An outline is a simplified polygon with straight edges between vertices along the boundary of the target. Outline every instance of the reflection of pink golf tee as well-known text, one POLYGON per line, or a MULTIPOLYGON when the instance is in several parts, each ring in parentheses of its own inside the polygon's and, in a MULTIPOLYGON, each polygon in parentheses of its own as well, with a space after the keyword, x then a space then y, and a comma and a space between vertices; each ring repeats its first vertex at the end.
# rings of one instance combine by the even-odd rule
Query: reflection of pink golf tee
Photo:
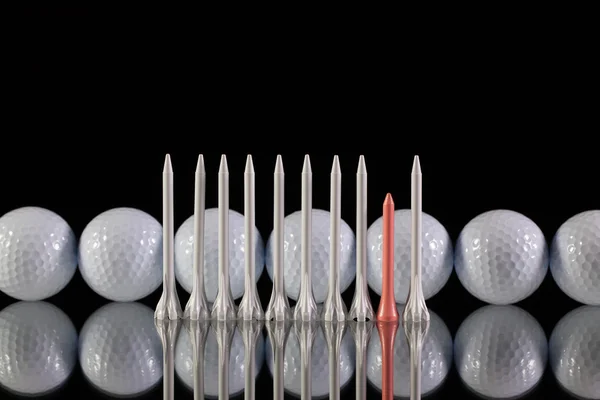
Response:
POLYGON ((382 353, 382 400, 394 400, 394 395, 394 345, 397 329, 399 325, 397 321, 378 321, 377 324, 380 340, 382 353))

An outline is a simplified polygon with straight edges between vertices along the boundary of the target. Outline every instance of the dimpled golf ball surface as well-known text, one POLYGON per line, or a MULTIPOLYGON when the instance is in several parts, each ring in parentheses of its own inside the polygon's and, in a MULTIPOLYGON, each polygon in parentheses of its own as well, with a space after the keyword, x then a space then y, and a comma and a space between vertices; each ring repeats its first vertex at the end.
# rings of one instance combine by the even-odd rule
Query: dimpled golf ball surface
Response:
POLYGON ((162 282, 162 226, 156 219, 143 211, 131 208, 115 208, 102 213, 93 219, 86 227, 81 235, 79 251, 81 273, 84 279, 93 290, 100 295, 110 300, 117 301, 135 301, 147 296, 159 287, 162 282))
POLYGON ((554 375, 562 387, 570 393, 585 399, 600 399, 600 307, 582 306, 564 316, 555 327, 550 338, 550 365, 554 375))
MULTIPOLYGON (((422 218, 422 278, 423 294, 426 300, 439 292, 447 282, 452 271, 454 259, 452 244, 448 233, 442 224, 430 215, 423 213, 422 218)), ((396 210, 394 215, 395 219, 394 228, 394 289, 395 299, 399 302, 404 302, 408 296, 411 273, 411 210, 396 210)), ((368 262, 367 277, 370 288, 380 296, 382 291, 382 259, 383 241, 382 228, 383 220, 381 216, 369 228, 367 234, 367 256, 368 262)))
MULTIPOLYGON (((317 303, 323 303, 327 297, 330 268, 329 262, 330 254, 330 212, 313 208, 312 213, 312 246, 311 250, 312 270, 312 285, 314 298, 317 303)), ((297 300, 300 292, 301 274, 301 211, 297 211, 285 217, 284 226, 284 278, 285 290, 288 297, 297 300)), ((356 259, 355 236, 348 224, 342 220, 340 238, 340 266, 339 271, 340 289, 342 293, 347 289, 355 278, 356 270, 356 259)), ((273 280, 273 233, 268 240, 266 251, 266 263, 269 276, 273 280)))
POLYGON ((0 353, 2 357, 0 364, 0 385, 12 392, 27 396, 37 396, 49 393, 59 388, 67 381, 77 364, 77 332, 73 324, 66 314, 52 304, 44 302, 19 302, 10 305, 0 312, 0 353))
MULTIPOLYGON (((202 361, 204 365, 204 396, 215 398, 218 396, 219 368, 219 346, 215 331, 217 326, 210 326, 209 321, 197 322, 206 325, 200 328, 206 332, 204 347, 204 355, 202 361)), ((234 326, 235 331, 232 336, 229 359, 229 397, 233 397, 242 392, 245 386, 245 348, 241 329, 234 326)), ((188 329, 183 327, 179 333, 175 349, 175 373, 189 390, 194 390, 194 354, 188 329)), ((264 362, 264 336, 260 334, 255 343, 255 374, 258 375, 264 362)))
POLYGON ((100 391, 106 394, 116 396, 133 396, 141 394, 153 388, 161 381, 163 374, 163 364, 162 343, 154 324, 154 311, 141 303, 116 303, 112 302, 102 307, 93 313, 84 324, 80 334, 80 346, 79 360, 84 376, 100 391))
POLYGON ((522 395, 534 388, 543 376, 548 356, 548 346, 545 334, 541 326, 529 313, 515 306, 488 305, 480 308, 467 317, 460 326, 456 334, 454 346, 455 364, 460 377, 466 386, 482 396, 492 398, 511 398, 522 395))
MULTIPOLYGON (((234 299, 241 298, 244 292, 245 272, 245 229, 244 216, 233 210, 229 210, 229 272, 231 292, 234 299)), ((218 287, 218 208, 205 209, 204 250, 204 273, 205 291, 208 302, 212 302, 216 299, 218 287)), ((175 269, 176 279, 187 292, 191 294, 193 287, 193 256, 194 234, 194 217, 190 216, 180 227, 175 236, 175 269)), ((264 242, 256 226, 254 231, 255 237, 255 279, 258 280, 264 268, 264 242)))
MULTIPOLYGON (((317 324, 311 354, 311 381, 313 398, 323 398, 329 395, 329 356, 327 340, 322 325, 317 324)), ((301 348, 298 338, 292 327, 286 339, 283 364, 284 386, 285 391, 297 397, 301 396, 301 373, 302 369, 301 348)), ((339 383, 341 388, 347 385, 355 372, 355 346, 352 333, 347 325, 339 350, 339 383)), ((268 368, 272 376, 274 370, 273 359, 273 350, 271 340, 266 339, 266 360, 268 368)))
POLYGON ((581 212, 567 220, 557 231, 552 242, 550 256, 550 270, 554 279, 563 292, 575 300, 588 305, 600 305, 600 210, 581 212))
POLYGON ((70 282, 77 268, 77 239, 67 222, 61 217, 52 211, 37 207, 24 207, 9 212, 0 218, 0 290, 13 298, 30 301, 46 299, 58 293, 70 282))
POLYGON ((548 250, 544 235, 538 226, 529 218, 519 213, 508 210, 495 210, 483 213, 471 220, 461 231, 455 247, 455 268, 462 285, 474 296, 487 303, 501 305, 516 303, 530 296, 541 284, 548 270, 548 250))
MULTIPOLYGON (((430 323, 428 331, 424 339, 421 354, 421 394, 424 396, 440 387, 446 378, 452 366, 453 344, 450 332, 440 317, 430 310, 430 323)), ((399 324, 394 345, 394 396, 406 398, 410 397, 410 351, 403 325, 399 324)), ((380 338, 376 328, 371 332, 371 337, 367 350, 367 378, 377 389, 382 390, 382 369, 383 363, 380 338)), ((404 305, 398 305, 398 313, 402 312, 404 305)))

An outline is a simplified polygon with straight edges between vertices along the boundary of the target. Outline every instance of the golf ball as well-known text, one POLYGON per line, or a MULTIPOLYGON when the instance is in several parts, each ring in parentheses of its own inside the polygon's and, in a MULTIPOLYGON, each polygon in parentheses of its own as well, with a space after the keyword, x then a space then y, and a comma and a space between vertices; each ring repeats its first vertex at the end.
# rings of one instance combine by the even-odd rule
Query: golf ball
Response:
POLYGON ((457 241, 455 251, 455 266, 458 277, 464 287, 473 295, 484 302, 501 305, 516 303, 526 298, 538 289, 547 274, 549 258, 546 240, 540 228, 529 218, 519 213, 508 210, 493 210, 481 214, 470 221, 462 230, 457 241))
POLYGON ((9 212, 0 218, 0 290, 15 299, 30 301, 41 300, 51 297, 65 288, 72 278, 77 268, 77 240, 74 233, 66 221, 54 212, 38 207, 24 207, 9 212))
MULTIPOLYGON (((447 282, 452 272, 454 259, 452 243, 448 233, 442 224, 430 215, 422 213, 422 284, 424 298, 428 299, 440 291, 447 282)), ((400 303, 405 303, 408 296, 411 274, 411 210, 395 210, 394 217, 394 293, 396 301, 400 303)), ((379 217, 369 228, 367 234, 367 257, 368 261, 367 276, 369 287, 378 294, 382 294, 382 261, 383 239, 382 230, 383 218, 379 217)))
POLYGON ((58 389, 65 384, 77 365, 77 332, 72 322, 66 314, 55 306, 49 303, 38 301, 33 302, 21 301, 10 305, 0 312, 0 353, 2 357, 0 364, 0 385, 12 392, 27 397, 36 397, 45 395, 58 389))
MULTIPOLYGON (((229 272, 231 292, 234 300, 243 296, 245 288, 245 224, 243 215, 233 210, 229 210, 229 272)), ((212 302, 216 299, 218 287, 218 208, 205 209, 204 250, 204 279, 207 301, 212 302)), ((194 217, 190 216, 180 227, 175 236, 175 272, 177 281, 189 294, 193 291, 193 257, 194 235, 194 217)), ((255 226, 255 241, 254 245, 255 253, 255 278, 257 282, 264 270, 264 243, 259 231, 255 226)))
POLYGON ((160 383, 163 376, 163 354, 162 343, 154 324, 154 311, 141 303, 112 302, 97 310, 87 319, 80 333, 79 358, 82 371, 87 380, 102 393, 112 396, 138 396, 150 390, 160 383))
POLYGON ((551 334, 549 347, 550 365, 555 376, 559 383, 564 389, 578 398, 600 400, 600 307, 582 306, 566 314, 556 326, 551 334))
POLYGON ((455 364, 461 379, 471 390, 486 398, 516 398, 530 391, 540 382, 545 370, 548 354, 548 344, 543 328, 530 314, 518 307, 509 305, 503 306, 489 305, 480 308, 467 317, 460 326, 456 334, 454 346, 455 364))
MULTIPOLYGON (((328 290, 330 267, 329 263, 330 249, 330 212, 318 209, 312 209, 312 241, 311 254, 312 286, 314 298, 317 303, 325 302, 328 290)), ((297 300, 299 296, 301 279, 301 211, 297 211, 284 218, 284 282, 286 295, 293 300, 297 300)), ((355 278, 356 270, 356 260, 355 235, 348 224, 342 221, 340 236, 340 265, 339 269, 340 289, 342 293, 347 289, 355 278)), ((271 232, 266 249, 266 264, 269 277, 273 280, 273 236, 271 232)))
POLYGON ((100 295, 112 301, 135 301, 145 297, 155 291, 162 283, 163 258, 162 247, 162 226, 154 217, 140 210, 131 208, 116 208, 104 212, 94 218, 85 228, 80 238, 79 255, 79 268, 84 279, 93 290, 100 295))
POLYGON ((580 213, 572 217, 562 224, 556 233, 551 244, 550 261, 550 270, 554 279, 563 292, 575 300, 584 304, 596 306, 600 305, 600 210, 593 210, 580 213))

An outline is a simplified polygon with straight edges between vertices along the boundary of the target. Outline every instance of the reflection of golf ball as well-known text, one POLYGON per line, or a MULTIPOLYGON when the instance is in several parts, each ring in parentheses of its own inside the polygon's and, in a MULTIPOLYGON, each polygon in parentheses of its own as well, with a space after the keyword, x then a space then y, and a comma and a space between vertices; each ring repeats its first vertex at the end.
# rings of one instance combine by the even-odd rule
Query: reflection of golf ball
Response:
MULTIPOLYGON (((210 326, 210 322, 206 321, 204 329, 207 333, 204 345, 204 356, 202 361, 204 365, 204 396, 216 397, 218 395, 219 349, 215 328, 210 326)), ((239 328, 235 327, 230 348, 229 367, 229 397, 233 397, 243 391, 245 386, 245 348, 242 333, 239 328)), ((194 386, 194 354, 188 330, 184 328, 180 330, 175 349, 175 371, 180 380, 192 391, 194 386)), ((255 372, 258 376, 264 361, 264 338, 262 334, 256 339, 255 356, 255 372)))
MULTIPOLYGON (((426 300, 439 292, 446 283, 451 274, 454 261, 452 243, 448 233, 442 224, 430 215, 423 213, 422 218, 422 276, 423 294, 426 300)), ((395 210, 394 237, 394 289, 396 301, 404 303, 408 296, 411 271, 411 210, 395 210)), ((367 235, 368 263, 367 275, 369 285, 377 294, 381 295, 382 289, 382 247, 383 243, 382 228, 383 220, 381 216, 369 227, 367 235)))
MULTIPOLYGON (((430 310, 430 324, 428 332, 423 341, 421 356, 422 373, 421 378, 421 392, 424 396, 438 388, 443 382, 449 373, 452 363, 452 338, 448 329, 440 317, 430 310)), ((394 396, 401 397, 410 397, 410 350, 402 324, 399 324, 394 343, 394 396)), ((380 337, 375 329, 371 335, 367 351, 367 376, 370 382, 381 391, 382 388, 382 355, 380 337)), ((402 312, 403 305, 398 305, 398 313, 402 312)))
POLYGON ((10 305, 0 312, 0 354, 2 358, 0 365, 0 385, 13 392, 28 396, 39 396, 56 390, 65 383, 75 368, 77 361, 77 332, 73 324, 66 314, 52 304, 44 302, 19 302, 10 305))
POLYGON ((152 389, 161 381, 163 374, 163 364, 162 343, 154 324, 154 311, 141 303, 109 303, 93 313, 84 324, 80 336, 80 363, 84 375, 97 389, 106 394, 116 396, 135 396, 140 395, 152 389))
POLYGON ((39 207, 24 207, 9 212, 0 218, 0 290, 13 298, 30 301, 46 299, 58 293, 70 282, 77 268, 77 239, 67 222, 54 212, 39 207))
POLYGON ((552 332, 550 340, 550 365, 557 380, 567 391, 578 397, 596 400, 600 399, 600 307, 582 306, 572 311, 561 319, 552 332))
POLYGON ((580 213, 570 218, 559 228, 554 237, 551 247, 550 268, 552 276, 562 291, 575 300, 588 305, 600 305, 600 210, 593 210, 580 213))
POLYGON ((100 295, 110 300, 117 301, 135 301, 147 296, 157 289, 162 282, 162 226, 155 218, 140 210, 129 208, 115 208, 102 213, 94 218, 86 227, 81 235, 79 252, 81 273, 84 279, 93 290, 100 295))
POLYGON ((493 304, 513 304, 530 296, 542 283, 548 268, 548 249, 543 233, 535 223, 524 215, 508 210, 495 210, 486 212, 472 219, 463 229, 457 241, 455 251, 455 268, 462 285, 474 296, 483 301, 493 304))
POLYGON ((541 380, 546 366, 548 350, 546 336, 541 326, 529 313, 515 306, 498 306, 488 305, 477 310, 464 320, 456 333, 454 346, 455 362, 460 377, 469 388, 484 397, 497 398, 513 398, 524 394, 532 389, 541 380))
MULTIPOLYGON (((314 297, 317 303, 324 302, 327 294, 330 268, 329 262, 330 240, 330 212, 313 208, 312 213, 312 246, 311 250, 312 270, 312 285, 314 297)), ((284 223, 284 279, 286 295, 294 300, 298 300, 301 280, 301 210, 286 216, 284 223)), ((339 271, 340 289, 342 293, 347 289, 355 278, 356 270, 355 236, 348 224, 342 220, 340 238, 340 266, 339 271)), ((273 236, 272 233, 267 243, 266 256, 266 263, 269 276, 273 280, 273 236)))
MULTIPOLYGON (((234 299, 241 298, 244 292, 245 270, 245 229, 244 216, 233 210, 229 210, 229 271, 231 292, 234 299)), ((205 209, 204 250, 204 269, 205 289, 207 300, 212 302, 216 299, 218 286, 218 208, 205 209)), ((190 216, 180 227, 175 236, 175 270, 177 281, 190 294, 193 287, 193 267, 194 217, 190 216)), ((255 279, 258 280, 264 269, 264 243, 259 231, 255 226, 255 279)))
MULTIPOLYGON (((329 386, 329 360, 327 340, 322 327, 317 325, 313 343, 311 358, 311 381, 313 398, 320 398, 328 395, 330 391, 329 386)), ((301 396, 301 378, 302 364, 300 343, 293 327, 288 334, 284 354, 283 370, 284 378, 284 387, 287 392, 296 396, 301 396)), ((339 381, 340 387, 344 387, 351 379, 355 370, 355 347, 352 334, 346 327, 339 351, 339 381)), ((269 370, 273 375, 273 351, 271 342, 267 339, 266 348, 266 359, 269 370)))

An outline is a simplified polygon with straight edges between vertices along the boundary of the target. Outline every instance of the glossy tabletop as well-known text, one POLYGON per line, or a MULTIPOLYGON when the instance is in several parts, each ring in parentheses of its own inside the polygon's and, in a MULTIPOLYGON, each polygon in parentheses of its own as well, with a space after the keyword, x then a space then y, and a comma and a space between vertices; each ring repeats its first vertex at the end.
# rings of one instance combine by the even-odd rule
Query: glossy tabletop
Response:
MULTIPOLYGON (((19 394, 31 398, 65 398, 76 395, 92 398, 119 398, 162 399, 172 395, 177 399, 207 398, 254 398, 260 399, 277 398, 329 398, 382 398, 382 385, 393 392, 395 398, 408 398, 416 376, 410 362, 419 364, 420 394, 429 399, 467 398, 516 398, 535 399, 600 398, 600 307, 583 306, 564 298, 549 278, 531 298, 517 305, 495 306, 473 301, 452 275, 448 286, 428 302, 431 318, 427 326, 406 329, 402 324, 350 321, 343 323, 258 322, 230 321, 154 321, 154 295, 135 303, 106 302, 91 296, 73 301, 69 291, 43 302, 20 302, 2 297, 4 307, 0 313, 0 382, 3 398, 18 398, 19 394)), ((371 292, 375 306, 379 298, 371 292)))

